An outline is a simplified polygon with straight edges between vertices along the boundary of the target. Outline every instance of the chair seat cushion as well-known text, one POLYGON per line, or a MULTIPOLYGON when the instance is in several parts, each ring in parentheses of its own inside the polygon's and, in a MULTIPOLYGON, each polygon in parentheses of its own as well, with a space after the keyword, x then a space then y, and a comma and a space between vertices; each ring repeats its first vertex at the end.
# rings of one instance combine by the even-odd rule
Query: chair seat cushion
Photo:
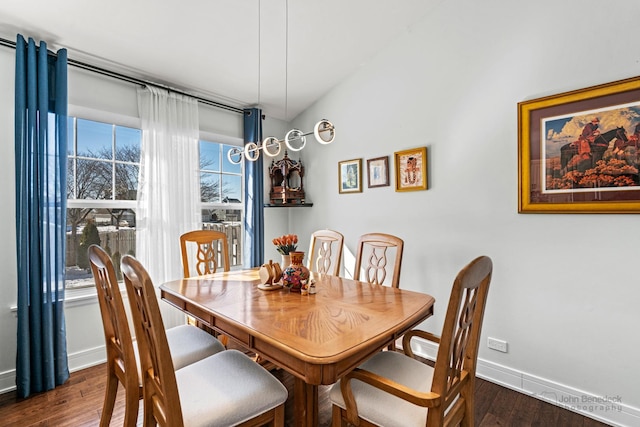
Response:
POLYGON ((186 324, 171 328, 166 331, 167 338, 175 371, 188 365, 224 350, 225 348, 214 336, 195 326, 186 324))
MULTIPOLYGON (((184 324, 166 330, 166 334, 169 347, 175 371, 188 365, 203 359, 226 349, 222 343, 210 334, 192 325, 184 324)), ((142 376, 140 359, 139 358, 139 349, 137 344, 134 340, 134 352, 140 385, 142 376)))
MULTIPOLYGON (((360 381, 353 379, 351 385, 358 409, 358 413, 361 418, 380 426, 393 427, 426 426, 427 409, 413 404, 360 381)), ((390 351, 383 351, 375 355, 359 367, 370 371, 421 392, 430 392, 434 368, 401 353, 390 351)), ((340 388, 340 381, 331 388, 329 397, 333 404, 345 409, 346 408, 340 388)))
POLYGON ((241 352, 236 350, 226 350, 176 371, 176 377, 185 426, 203 427, 208 426, 234 426, 278 406, 286 401, 288 393, 284 385, 266 370, 241 352))

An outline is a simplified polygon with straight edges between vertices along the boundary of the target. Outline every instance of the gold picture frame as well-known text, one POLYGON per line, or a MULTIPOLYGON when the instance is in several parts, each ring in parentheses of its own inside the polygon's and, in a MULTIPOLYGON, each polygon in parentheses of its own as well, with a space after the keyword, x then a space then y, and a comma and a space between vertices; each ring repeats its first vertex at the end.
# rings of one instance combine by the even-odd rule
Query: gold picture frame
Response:
POLYGON ((427 180, 427 170, 428 166, 427 157, 427 147, 421 147, 400 151, 394 153, 395 163, 395 191, 400 192, 426 190, 428 185, 427 180))
POLYGON ((640 76, 518 103, 518 213, 640 213, 640 177, 638 173, 640 160, 640 76))
POLYGON ((368 188, 382 187, 390 185, 389 180, 389 156, 382 156, 384 157, 373 158, 367 160, 367 168, 368 188))
POLYGON ((349 160, 341 161, 338 164, 338 178, 339 192, 340 194, 347 193, 353 193, 362 192, 362 159, 353 159, 349 160))

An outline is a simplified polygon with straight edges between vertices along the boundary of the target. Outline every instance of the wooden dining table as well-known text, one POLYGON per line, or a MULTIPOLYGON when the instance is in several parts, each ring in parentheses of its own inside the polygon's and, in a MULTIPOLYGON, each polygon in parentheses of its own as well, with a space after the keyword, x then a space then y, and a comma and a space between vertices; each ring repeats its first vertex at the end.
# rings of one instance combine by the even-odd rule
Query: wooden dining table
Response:
POLYGON ((377 285, 329 275, 311 274, 318 293, 311 295, 303 295, 283 289, 261 291, 258 269, 249 269, 176 280, 160 285, 161 298, 215 331, 226 335, 248 349, 294 375, 294 418, 296 426, 318 426, 318 386, 332 384, 366 360, 432 315, 435 299, 427 294, 377 285))

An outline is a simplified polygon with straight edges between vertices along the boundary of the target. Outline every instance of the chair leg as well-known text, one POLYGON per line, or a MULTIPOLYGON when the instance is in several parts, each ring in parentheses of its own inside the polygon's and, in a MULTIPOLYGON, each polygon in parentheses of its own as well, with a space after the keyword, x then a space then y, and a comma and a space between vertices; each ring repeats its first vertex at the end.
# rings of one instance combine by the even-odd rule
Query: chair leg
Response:
POLYGON ((273 423, 274 427, 284 427, 285 423, 285 407, 284 403, 276 408, 275 407, 274 418, 273 423))
POLYGON ((153 410, 151 402, 147 401, 151 399, 144 399, 143 402, 144 407, 143 408, 143 427, 155 427, 157 424, 153 414, 153 410))
POLYGON ((126 427, 134 427, 137 425, 138 413, 140 398, 140 388, 136 386, 137 387, 130 387, 125 390, 126 394, 125 407, 125 414, 123 426, 126 427))
POLYGON ((340 407, 336 405, 332 405, 332 422, 331 426, 334 427, 341 427, 343 426, 342 411, 340 407))
POLYGON ((461 392, 461 396, 464 400, 465 409, 464 410, 464 416, 461 422, 461 427, 474 427, 474 415, 475 408, 474 402, 475 378, 471 378, 465 386, 461 392))
POLYGON ((109 365, 107 365, 108 372, 106 389, 102 412, 100 420, 100 427, 108 427, 111 420, 116 398, 117 394, 118 384, 118 379, 109 365))

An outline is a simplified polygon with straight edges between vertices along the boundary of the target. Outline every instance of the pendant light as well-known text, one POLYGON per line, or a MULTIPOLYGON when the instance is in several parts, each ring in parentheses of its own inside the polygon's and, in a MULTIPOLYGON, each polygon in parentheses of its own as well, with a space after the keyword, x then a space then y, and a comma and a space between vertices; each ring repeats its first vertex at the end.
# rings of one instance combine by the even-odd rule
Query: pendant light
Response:
MULTIPOLYGON (((288 131, 282 140, 272 136, 267 137, 261 142, 250 142, 244 145, 244 149, 236 146, 227 152, 227 159, 233 164, 238 164, 242 162, 243 157, 250 161, 256 161, 259 159, 261 150, 267 157, 274 157, 280 154, 283 142, 290 151, 301 151, 306 145, 306 137, 313 134, 318 143, 325 145, 332 143, 335 138, 335 126, 328 119, 322 119, 315 124, 313 131, 303 132, 295 128, 288 131)), ((287 118, 288 108, 288 33, 289 29, 288 25, 289 19, 288 0, 286 0, 285 69, 285 119, 287 118)), ((258 106, 260 102, 260 61, 259 59, 258 82, 258 106)), ((260 34, 258 34, 258 39, 259 52, 258 57, 260 57, 260 34)), ((259 4, 259 20, 260 22, 260 1, 259 4)), ((257 30, 260 32, 260 23, 257 30)))

